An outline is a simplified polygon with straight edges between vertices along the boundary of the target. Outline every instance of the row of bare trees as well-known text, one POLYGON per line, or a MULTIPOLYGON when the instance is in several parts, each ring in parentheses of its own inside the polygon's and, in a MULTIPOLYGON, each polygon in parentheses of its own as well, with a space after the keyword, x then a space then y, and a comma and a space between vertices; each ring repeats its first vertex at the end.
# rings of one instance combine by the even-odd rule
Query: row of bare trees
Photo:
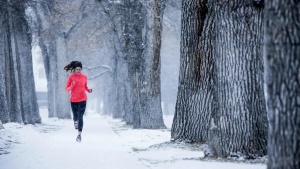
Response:
POLYGON ((172 129, 172 140, 207 143, 210 148, 205 154, 220 157, 237 156, 243 156, 249 158, 255 158, 269 154, 268 168, 286 168, 295 169, 300 167, 299 131, 300 127, 299 104, 299 86, 300 55, 299 36, 300 32, 299 25, 299 3, 294 1, 285 2, 278 0, 265 2, 261 1, 241 1, 233 0, 229 2, 210 0, 199 1, 195 0, 182 0, 181 60, 178 93, 176 108, 172 129))
POLYGON ((128 124, 132 124, 134 128, 165 128, 162 115, 161 102, 160 79, 160 58, 162 19, 165 2, 152 0, 150 1, 143 1, 137 0, 133 1, 125 0, 120 3, 112 1, 93 1, 95 0, 83 1, 79 0, 72 2, 58 2, 45 0, 31 2, 31 7, 32 11, 31 15, 36 44, 40 46, 42 52, 48 84, 48 103, 49 117, 70 118, 70 111, 68 101, 68 96, 63 87, 67 74, 62 72, 62 66, 72 60, 80 60, 84 63, 97 64, 92 66, 84 66, 91 80, 97 87, 94 93, 98 95, 104 106, 103 112, 117 118, 123 118, 128 124), (108 65, 108 73, 93 74, 94 68, 105 67, 104 65, 108 65), (89 56, 85 49, 94 46, 93 52, 99 50, 98 56, 89 56), (110 50, 109 56, 103 56, 101 50, 110 50), (79 50, 74 48, 75 44, 79 46, 79 50), (99 19, 99 25, 94 23, 99 19), (105 44, 99 47, 99 43, 105 44), (76 57, 76 55, 84 55, 80 57, 76 57), (97 80, 103 76, 102 80, 97 80), (100 33, 100 37, 96 36, 100 33), (99 18, 92 18, 96 16, 99 18))
POLYGON ((31 44, 31 38, 30 29, 26 17, 26 1, 10 0, 2 0, 0 3, 0 108, 0 120, 4 123, 10 122, 29 123, 40 123, 41 119, 39 113, 36 97, 32 65, 31 44))
MULTIPOLYGON (((233 0, 226 2, 214 0, 182 0, 181 55, 178 93, 174 119, 171 134, 172 140, 206 143, 211 149, 205 153, 210 156, 226 157, 231 156, 244 156, 251 159, 269 154, 268 167, 295 169, 299 167, 300 160, 299 141, 299 96, 300 92, 299 75, 300 65, 299 48, 299 3, 295 1, 284 2, 280 0, 269 2, 245 0, 243 1, 233 0)), ((71 60, 80 59, 74 51, 89 55, 82 49, 76 49, 84 41, 95 48, 112 49, 110 57, 105 58, 92 55, 86 62, 97 63, 96 67, 85 66, 89 71, 103 66, 97 60, 107 63, 110 74, 105 74, 106 83, 101 82, 101 87, 107 87, 100 92, 105 109, 105 113, 124 120, 135 128, 164 128, 161 108, 160 77, 160 53, 163 10, 166 2, 162 0, 84 1, 74 1, 75 6, 70 6, 68 2, 40 1, 31 1, 31 12, 25 15, 27 1, 5 0, 0 3, 1 10, 0 21, 0 56, 1 60, 0 85, 0 118, 3 123, 11 121, 29 123, 41 122, 35 96, 31 56, 31 38, 35 37, 36 43, 41 46, 48 83, 49 117, 70 118, 70 112, 68 104, 68 96, 64 91, 64 84, 67 74, 61 74, 62 67, 71 60), (88 22, 93 16, 102 17, 100 23, 88 22), (111 43, 102 43, 99 39, 111 40, 111 43), (89 24, 95 27, 87 30, 89 24), (33 20, 25 20, 28 15, 33 20), (29 27, 34 34, 29 34, 29 27), (63 8, 69 12, 62 12, 63 8)), ((103 74, 97 74, 93 77, 98 77, 103 74)))
POLYGON ((216 156, 221 156, 225 157, 239 153, 246 155, 247 157, 262 156, 266 154, 267 141, 267 116, 263 92, 263 76, 262 49, 263 39, 262 35, 263 29, 263 9, 254 7, 250 1, 227 3, 222 3, 215 1, 194 1, 185 0, 182 6, 182 28, 181 51, 181 62, 178 94, 175 115, 172 128, 172 139, 199 142, 207 142, 210 146, 216 156))
POLYGON ((125 33, 124 53, 127 60, 131 91, 131 95, 133 102, 133 126, 137 128, 160 128, 164 127, 161 106, 160 75, 160 59, 161 37, 163 8, 164 2, 153 0, 142 3, 138 0, 134 1, 125 0, 124 4, 126 7, 124 13, 124 35, 125 33))

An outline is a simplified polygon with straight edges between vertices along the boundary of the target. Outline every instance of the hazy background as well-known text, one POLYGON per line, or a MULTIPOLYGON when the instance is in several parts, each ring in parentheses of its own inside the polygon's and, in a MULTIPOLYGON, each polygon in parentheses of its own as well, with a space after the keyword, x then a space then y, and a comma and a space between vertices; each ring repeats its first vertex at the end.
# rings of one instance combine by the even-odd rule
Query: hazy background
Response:
MULTIPOLYGON (((163 21, 162 46, 161 51, 161 83, 162 103, 162 107, 164 115, 174 114, 175 104, 177 95, 180 54, 180 36, 181 2, 178 0, 173 1, 168 1, 165 9, 163 21)), ((82 19, 84 22, 78 31, 73 34, 67 45, 69 49, 68 54, 69 56, 65 65, 72 60, 79 60, 83 62, 83 66, 93 67, 99 65, 105 65, 110 66, 111 62, 110 58, 113 54, 112 50, 113 46, 111 39, 112 34, 109 25, 102 20, 96 18, 105 18, 101 12, 91 14, 95 8, 91 8, 87 10, 86 18, 82 19), (82 34, 83 30, 91 33, 82 34), (92 29, 100 26, 101 29, 92 29), (88 44, 83 42, 88 41, 88 44)), ((40 106, 47 105, 43 103, 47 98, 42 96, 47 90, 47 83, 40 46, 34 45, 32 48, 34 73, 36 89, 39 103, 40 106)), ((101 100, 101 96, 106 94, 105 89, 107 85, 105 81, 110 78, 108 74, 95 79, 89 80, 89 87, 92 88, 94 93, 101 93, 88 95, 89 101, 86 109, 90 112, 102 113, 103 109, 103 103, 101 100)), ((83 73, 90 77, 97 75, 97 71, 88 71, 87 69, 83 69, 83 73)), ((62 74, 65 73, 62 66, 59 70, 62 74)), ((76 2, 73 2, 72 6, 76 6, 76 2)), ((71 14, 73 9, 68 9, 71 14)), ((78 5, 80 1, 77 1, 78 5)), ((60 86, 64 88, 66 86, 60 86)))

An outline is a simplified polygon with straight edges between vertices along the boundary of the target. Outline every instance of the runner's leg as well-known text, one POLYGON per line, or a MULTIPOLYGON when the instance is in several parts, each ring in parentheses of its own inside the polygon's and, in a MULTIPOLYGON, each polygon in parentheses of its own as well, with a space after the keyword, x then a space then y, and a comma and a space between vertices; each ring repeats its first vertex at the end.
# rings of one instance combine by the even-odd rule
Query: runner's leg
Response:
POLYGON ((79 102, 78 107, 78 130, 80 133, 81 134, 83 127, 83 116, 85 112, 86 106, 86 101, 81 101, 83 102, 79 102))
POLYGON ((79 105, 78 107, 79 103, 75 102, 71 102, 71 107, 73 115, 73 119, 76 130, 78 127, 77 128, 78 124, 78 120, 79 116, 78 117, 79 109, 79 105))

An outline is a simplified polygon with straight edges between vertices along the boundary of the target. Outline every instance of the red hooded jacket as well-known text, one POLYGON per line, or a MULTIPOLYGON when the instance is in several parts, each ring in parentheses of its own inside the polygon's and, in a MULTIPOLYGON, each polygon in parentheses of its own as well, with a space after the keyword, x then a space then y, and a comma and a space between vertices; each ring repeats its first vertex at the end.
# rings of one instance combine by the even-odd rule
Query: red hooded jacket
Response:
POLYGON ((87 76, 81 73, 72 73, 68 78, 66 85, 66 90, 67 92, 71 91, 70 101, 73 102, 78 102, 85 101, 87 100, 87 96, 85 92, 90 90, 87 85, 87 76), (72 85, 72 82, 74 82, 74 85, 72 85))

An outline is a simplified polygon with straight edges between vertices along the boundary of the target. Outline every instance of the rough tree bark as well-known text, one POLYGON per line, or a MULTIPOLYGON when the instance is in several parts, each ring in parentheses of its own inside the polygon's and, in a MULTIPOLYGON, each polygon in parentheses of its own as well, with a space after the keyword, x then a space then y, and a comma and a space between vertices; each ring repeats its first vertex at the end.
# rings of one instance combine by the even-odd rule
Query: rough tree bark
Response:
POLYGON ((160 79, 161 59, 160 53, 161 45, 161 37, 162 27, 163 13, 165 4, 164 0, 149 0, 143 4, 146 10, 145 25, 144 29, 145 33, 143 37, 143 44, 145 45, 142 56, 143 60, 142 65, 143 63, 142 69, 140 99, 141 104, 140 119, 140 128, 165 128, 162 115, 163 115, 161 105, 161 83, 160 79))
MULTIPOLYGON (((29 26, 27 21, 25 12, 26 8, 26 1, 21 2, 16 0, 17 1, 11 1, 12 5, 11 17, 12 19, 10 24, 11 26, 11 32, 13 33, 12 38, 13 39, 12 44, 14 50, 15 48, 15 52, 11 53, 16 56, 14 56, 16 63, 18 78, 17 82, 20 88, 21 109, 23 121, 25 124, 30 123, 30 124, 37 123, 41 123, 41 118, 39 114, 39 110, 35 90, 32 62, 31 43, 31 36, 29 26)), ((19 119, 18 115, 13 118, 19 119)))
POLYGON ((264 58, 266 70, 265 73, 265 92, 269 122, 268 145, 268 169, 298 169, 300 165, 300 93, 300 30, 299 26, 300 22, 300 5, 299 1, 292 1, 275 0, 271 1, 266 1, 265 8, 265 51, 264 58))
POLYGON ((5 19, 2 23, 3 28, 5 36, 3 39, 4 44, 3 53, 4 63, 3 72, 5 72, 4 85, 6 101, 6 107, 4 104, 4 110, 9 113, 9 121, 29 123, 32 124, 41 122, 38 107, 36 96, 35 89, 33 74, 32 62, 31 47, 31 36, 26 18, 26 12, 25 14, 26 5, 26 1, 15 1, 17 0, 8 2, 9 1, 5 1, 1 3, 1 8, 5 8, 0 12, 3 12, 3 16, 5 19))
POLYGON ((185 0, 182 4, 182 28, 180 77, 176 107, 176 112, 173 123, 172 130, 172 139, 189 141, 206 142, 212 148, 214 155, 223 157, 241 155, 248 157, 262 156, 266 154, 266 143, 267 121, 263 91, 263 84, 262 43, 262 9, 253 7, 252 1, 245 1, 242 3, 235 1, 231 1, 227 3, 213 0, 201 1, 185 0))
POLYGON ((141 11, 137 11, 137 6, 138 4, 140 9, 141 5, 138 0, 132 2, 128 0, 124 0, 124 6, 122 22, 123 26, 122 35, 123 33, 124 39, 123 46, 124 50, 124 54, 126 62, 128 73, 129 84, 128 85, 128 102, 129 100, 127 107, 130 109, 126 109, 125 119, 128 124, 133 124, 137 121, 139 121, 139 116, 134 116, 138 114, 139 110, 138 101, 137 99, 139 95, 135 89, 136 84, 136 74, 140 69, 140 65, 141 47, 142 40, 141 35, 141 27, 137 26, 141 21, 140 17, 141 15, 141 11))
POLYGON ((263 63, 262 59, 263 32, 262 28, 263 14, 262 8, 254 7, 251 1, 245 1, 241 2, 236 0, 232 0, 227 3, 217 1, 212 7, 215 14, 215 22, 216 34, 214 54, 214 61, 216 66, 214 76, 215 92, 214 96, 216 101, 214 107, 214 113, 212 117, 211 130, 208 142, 216 156, 226 157, 231 155, 234 156, 244 156, 250 158, 267 155, 267 119, 263 89, 263 63))
POLYGON ((129 97, 131 101, 129 103, 132 110, 126 112, 127 119, 131 120, 134 128, 140 128, 140 114, 141 109, 140 104, 140 86, 141 76, 142 66, 141 68, 142 62, 142 52, 143 48, 142 43, 142 26, 144 25, 142 9, 143 9, 142 3, 139 2, 139 0, 124 0, 124 21, 123 19, 124 28, 123 32, 124 38, 124 52, 125 58, 127 62, 128 68, 129 88, 129 97))
POLYGON ((8 77, 4 75, 9 74, 10 71, 9 66, 10 68, 9 55, 9 31, 8 14, 8 10, 7 1, 5 0, 0 2, 0 8, 0 57, 0 69, 1 67, 0 74, 0 108, 1 106, 0 113, 0 120, 4 123, 8 122, 10 121, 8 104, 7 100, 8 100, 6 92, 6 88, 8 81, 7 83, 6 77, 8 77))
POLYGON ((133 128, 161 128, 165 127, 163 121, 161 107, 160 82, 159 78, 160 68, 160 55, 162 19, 163 10, 162 5, 162 1, 152 1, 142 2, 139 0, 128 1, 130 0, 124 0, 124 12, 123 20, 124 28, 123 32, 124 38, 124 43, 123 45, 125 58, 128 65, 128 74, 130 85, 129 89, 131 104, 132 102, 132 111, 126 112, 127 119, 132 119, 133 128), (149 16, 147 21, 145 16, 149 16))
MULTIPOLYGON (((18 49, 15 44, 16 44, 14 27, 13 22, 14 18, 12 17, 12 11, 13 13, 16 4, 13 5, 8 3, 6 5, 6 9, 3 10, 6 11, 6 26, 7 35, 5 38, 6 43, 5 48, 5 80, 6 96, 7 106, 9 114, 9 121, 18 122, 22 122, 21 101, 21 95, 19 81, 18 66, 17 55, 16 53, 18 49)), ((13 15, 13 16, 18 15, 20 15, 20 13, 16 14, 13 15)), ((24 12, 23 15, 25 14, 24 12)))
POLYGON ((172 127, 171 136, 173 140, 179 140, 191 142, 203 142, 207 140, 210 119, 212 106, 212 75, 213 66, 211 53, 212 49, 212 38, 211 34, 213 29, 213 14, 207 10, 207 1, 189 0, 182 0, 182 18, 180 67, 179 82, 176 106, 172 127))

